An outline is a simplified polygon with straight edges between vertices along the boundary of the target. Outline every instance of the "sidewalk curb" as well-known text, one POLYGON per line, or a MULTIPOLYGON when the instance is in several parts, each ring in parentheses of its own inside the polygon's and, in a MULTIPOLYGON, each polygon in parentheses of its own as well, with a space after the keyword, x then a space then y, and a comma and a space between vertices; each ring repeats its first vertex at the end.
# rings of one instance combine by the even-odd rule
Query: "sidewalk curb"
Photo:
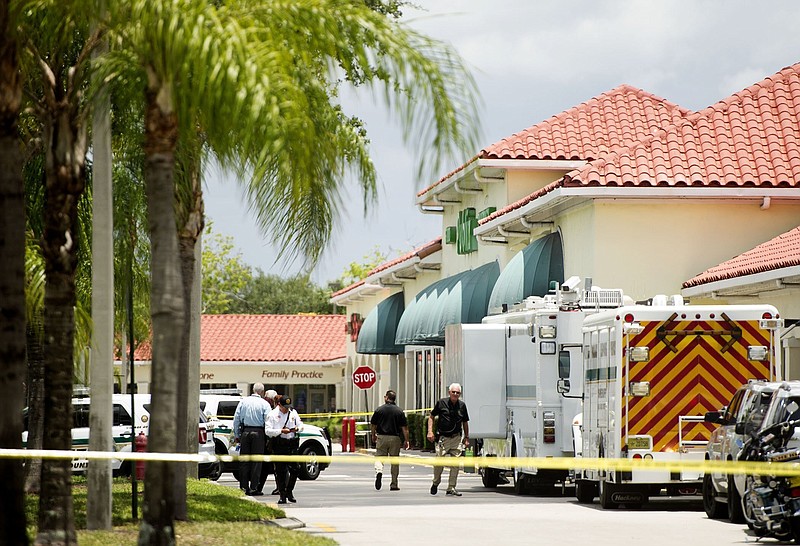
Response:
POLYGON ((286 517, 266 521, 267 524, 291 530, 305 528, 306 524, 296 518, 290 517, 286 517))

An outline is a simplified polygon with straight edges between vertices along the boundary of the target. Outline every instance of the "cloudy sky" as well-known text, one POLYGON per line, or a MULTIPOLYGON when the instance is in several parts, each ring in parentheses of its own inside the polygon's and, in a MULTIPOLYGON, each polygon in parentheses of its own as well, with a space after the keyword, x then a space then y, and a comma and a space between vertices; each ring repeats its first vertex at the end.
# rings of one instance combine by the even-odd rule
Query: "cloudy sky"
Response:
MULTIPOLYGON (((481 94, 481 147, 488 145, 626 82, 693 110, 699 110, 800 60, 800 3, 796 0, 758 2, 735 0, 676 0, 672 1, 596 0, 415 0, 425 11, 407 9, 404 20, 415 28, 454 47, 470 67, 481 94)), ((331 239, 331 245, 311 276, 320 285, 339 277, 347 265, 378 249, 392 258, 441 235, 441 216, 420 214, 414 203, 415 193, 462 163, 450 165, 430 179, 416 180, 413 149, 404 148, 398 127, 367 92, 345 95, 343 105, 348 112, 365 120, 372 144, 370 152, 379 172, 379 204, 365 218, 362 197, 355 187, 348 186, 346 209, 331 239)), ((212 169, 207 178, 206 211, 217 232, 231 237, 246 264, 283 276, 298 272, 298 264, 275 263, 276 251, 255 226, 234 178, 212 169)))

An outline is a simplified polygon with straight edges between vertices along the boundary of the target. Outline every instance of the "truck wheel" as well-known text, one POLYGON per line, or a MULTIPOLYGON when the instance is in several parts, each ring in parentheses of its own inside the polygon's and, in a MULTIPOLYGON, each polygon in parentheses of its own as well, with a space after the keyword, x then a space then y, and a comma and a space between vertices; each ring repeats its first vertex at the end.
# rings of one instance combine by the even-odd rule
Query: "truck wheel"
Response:
POLYGON ((728 512, 727 504, 724 504, 716 499, 716 493, 714 489, 711 474, 706 473, 703 479, 702 490, 703 506, 708 518, 713 519, 720 519, 725 517, 728 512))
POLYGON ((576 497, 579 503, 589 504, 592 503, 597 494, 597 484, 586 480, 578 480, 576 483, 576 497))
POLYGON ((485 467, 482 469, 481 476, 483 485, 487 488, 495 488, 499 483, 499 471, 495 469, 485 467))
POLYGON ((599 483, 599 495, 601 507, 604 509, 608 509, 617 508, 617 504, 612 501, 613 489, 613 485, 611 485, 609 481, 605 480, 601 480, 599 483))
POLYGON ((733 475, 728 475, 728 514, 730 522, 738 524, 745 523, 745 519, 742 504, 742 498, 736 486, 733 475))

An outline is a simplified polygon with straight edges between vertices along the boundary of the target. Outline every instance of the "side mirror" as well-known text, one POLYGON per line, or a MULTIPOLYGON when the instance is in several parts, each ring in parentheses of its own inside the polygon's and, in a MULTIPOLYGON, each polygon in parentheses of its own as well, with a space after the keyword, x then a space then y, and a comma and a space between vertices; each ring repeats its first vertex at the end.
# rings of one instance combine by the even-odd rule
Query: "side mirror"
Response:
POLYGON ((569 392, 570 390, 570 380, 568 379, 563 379, 563 378, 558 380, 557 385, 557 392, 560 394, 564 394, 569 392))
POLYGON ((718 411, 711 412, 707 412, 704 417, 704 422, 719 424, 722 422, 722 414, 718 411))
POLYGON ((736 434, 738 435, 742 435, 746 433, 746 423, 742 422, 737 422, 735 425, 734 429, 736 434))

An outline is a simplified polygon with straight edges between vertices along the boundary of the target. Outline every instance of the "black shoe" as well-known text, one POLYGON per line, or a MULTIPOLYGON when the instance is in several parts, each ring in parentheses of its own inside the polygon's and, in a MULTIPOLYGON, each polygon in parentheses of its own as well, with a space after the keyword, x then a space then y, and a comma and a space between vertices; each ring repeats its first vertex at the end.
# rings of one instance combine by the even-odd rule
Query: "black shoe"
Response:
POLYGON ((249 494, 249 496, 262 496, 263 494, 263 492, 259 491, 251 491, 249 494))
POLYGON ((458 497, 462 496, 462 493, 461 493, 455 489, 451 489, 446 492, 446 495, 451 496, 458 496, 458 497))
POLYGON ((271 495, 279 495, 280 493, 280 492, 279 488, 275 488, 271 493, 271 495))
POLYGON ((432 495, 436 495, 438 491, 438 486, 435 484, 433 484, 430 489, 430 494, 432 495))
POLYGON ((376 475, 375 482, 375 486, 376 490, 380 490, 382 485, 382 474, 383 473, 379 472, 376 475))
POLYGON ((296 503, 298 501, 292 495, 288 495, 287 498, 288 501, 292 503, 296 503))
POLYGON ((246 488, 240 488, 246 496, 250 496, 252 495, 252 491, 250 489, 246 488))
POLYGON ((399 491, 399 486, 393 485, 391 487, 390 485, 390 490, 393 491, 399 491))
POLYGON ((277 504, 285 504, 287 503, 287 499, 285 497, 282 497, 278 500, 277 504))

